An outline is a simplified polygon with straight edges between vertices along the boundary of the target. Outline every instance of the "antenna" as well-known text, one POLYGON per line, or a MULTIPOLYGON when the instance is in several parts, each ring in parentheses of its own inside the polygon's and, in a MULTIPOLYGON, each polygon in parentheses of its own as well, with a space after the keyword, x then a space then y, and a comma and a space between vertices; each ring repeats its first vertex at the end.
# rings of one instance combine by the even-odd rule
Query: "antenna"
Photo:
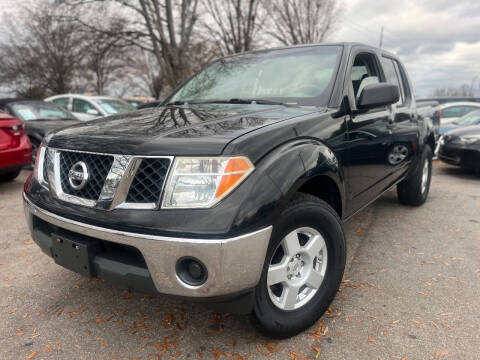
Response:
POLYGON ((384 31, 384 27, 382 24, 381 28, 380 33, 379 48, 382 48, 383 43, 384 31))

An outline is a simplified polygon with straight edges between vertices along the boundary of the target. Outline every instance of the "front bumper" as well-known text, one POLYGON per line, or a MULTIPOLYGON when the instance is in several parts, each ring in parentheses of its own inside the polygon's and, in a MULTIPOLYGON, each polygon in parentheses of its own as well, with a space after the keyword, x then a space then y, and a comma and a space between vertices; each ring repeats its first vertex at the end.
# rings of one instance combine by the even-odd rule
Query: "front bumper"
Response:
POLYGON ((439 152, 438 156, 440 160, 451 165, 459 166, 475 170, 480 170, 480 150, 475 149, 464 146, 453 146, 449 144, 440 146, 439 152))
POLYGON ((97 271, 98 276, 108 275, 117 279, 124 279, 125 285, 136 283, 141 279, 151 279, 152 287, 160 293, 182 296, 203 298, 223 296, 238 293, 255 287, 259 283, 272 230, 271 226, 255 232, 232 238, 222 239, 191 239, 179 237, 168 237, 126 232, 87 224, 72 220, 47 211, 36 205, 24 193, 24 209, 28 225, 34 240, 44 252, 53 257, 52 249, 54 241, 53 232, 64 232, 71 238, 76 236, 80 238, 85 237, 110 243, 120 244, 135 248, 141 253, 146 266, 124 263, 121 259, 111 256, 105 257, 100 253, 90 260, 97 271), (175 268, 178 259, 189 256, 199 259, 208 269, 208 277, 205 283, 199 286, 191 286, 184 283, 177 277, 175 268), (36 225, 39 220, 46 224, 43 228, 36 225))

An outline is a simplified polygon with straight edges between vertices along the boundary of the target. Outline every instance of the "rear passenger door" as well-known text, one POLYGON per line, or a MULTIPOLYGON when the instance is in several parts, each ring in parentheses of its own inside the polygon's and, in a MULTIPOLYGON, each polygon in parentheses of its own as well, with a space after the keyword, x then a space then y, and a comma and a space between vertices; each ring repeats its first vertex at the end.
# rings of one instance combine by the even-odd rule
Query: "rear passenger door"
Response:
POLYGON ((392 137, 390 146, 387 150, 387 154, 386 158, 388 166, 391 168, 393 175, 392 181, 396 181, 407 171, 415 153, 418 148, 419 138, 419 129, 413 103, 411 92, 406 74, 401 65, 396 59, 382 55, 381 60, 385 81, 398 86, 400 93, 400 98, 398 102, 392 105, 392 121, 387 125, 392 137))

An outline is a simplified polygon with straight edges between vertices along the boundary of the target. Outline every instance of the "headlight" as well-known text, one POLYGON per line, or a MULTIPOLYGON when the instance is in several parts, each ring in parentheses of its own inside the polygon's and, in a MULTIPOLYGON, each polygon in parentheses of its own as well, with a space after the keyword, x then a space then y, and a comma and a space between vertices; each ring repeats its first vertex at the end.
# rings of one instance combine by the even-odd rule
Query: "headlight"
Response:
POLYGON ((230 193, 244 181, 255 168, 247 157, 238 157, 179 157, 175 159, 172 170, 168 179, 162 203, 162 208, 209 208, 218 202, 230 193))
POLYGON ((44 174, 44 163, 45 159, 46 147, 42 142, 40 146, 38 147, 36 156, 34 169, 33 173, 33 177, 42 185, 46 183, 46 174, 44 174))

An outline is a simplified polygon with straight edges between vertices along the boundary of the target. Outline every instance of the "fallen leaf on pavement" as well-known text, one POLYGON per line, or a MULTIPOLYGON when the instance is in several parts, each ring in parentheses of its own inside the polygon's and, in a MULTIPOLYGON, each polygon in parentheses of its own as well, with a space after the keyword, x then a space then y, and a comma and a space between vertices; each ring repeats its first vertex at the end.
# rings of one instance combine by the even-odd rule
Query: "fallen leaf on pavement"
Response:
POLYGON ((26 355, 26 359, 33 359, 37 354, 37 352, 33 352, 27 356, 26 355))
POLYGON ((434 359, 436 359, 440 358, 440 356, 448 355, 449 354, 447 350, 441 350, 436 351, 434 355, 434 359))
POLYGON ((321 353, 322 349, 315 346, 312 346, 312 348, 315 352, 316 350, 315 360, 317 360, 319 357, 321 353))

